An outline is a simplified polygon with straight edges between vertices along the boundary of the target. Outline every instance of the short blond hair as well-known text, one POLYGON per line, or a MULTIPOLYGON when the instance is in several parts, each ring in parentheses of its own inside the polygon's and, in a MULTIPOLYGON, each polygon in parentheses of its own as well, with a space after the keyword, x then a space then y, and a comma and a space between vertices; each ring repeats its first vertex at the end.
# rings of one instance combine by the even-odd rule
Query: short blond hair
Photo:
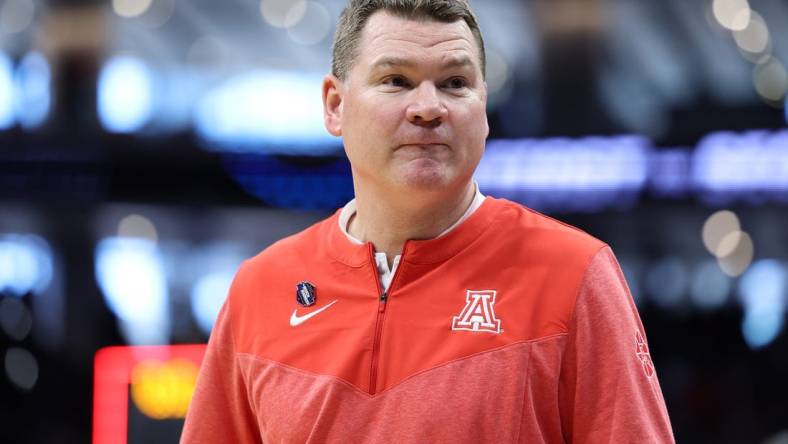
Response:
POLYGON ((483 76, 486 71, 486 57, 483 40, 479 26, 467 0, 350 0, 340 16, 337 27, 332 48, 332 74, 341 80, 345 80, 356 58, 362 32, 367 21, 375 12, 383 10, 399 17, 416 20, 432 20, 447 23, 464 20, 472 32, 480 51, 480 66, 483 76))

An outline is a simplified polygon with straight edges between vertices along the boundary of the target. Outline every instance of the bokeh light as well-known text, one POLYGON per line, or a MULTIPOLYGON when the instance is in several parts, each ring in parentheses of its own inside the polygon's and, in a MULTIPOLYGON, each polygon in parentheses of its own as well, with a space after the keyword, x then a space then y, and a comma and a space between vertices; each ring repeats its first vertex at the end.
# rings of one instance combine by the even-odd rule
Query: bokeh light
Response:
POLYGON ((33 0, 5 0, 0 8, 0 32, 10 34, 18 33, 27 29, 32 24, 35 14, 35 5, 33 0))
POLYGON ((139 16, 145 13, 151 7, 152 0, 112 0, 112 6, 115 13, 122 17, 130 18, 139 16))
POLYGON ((5 290, 15 296, 22 296, 30 292, 41 294, 51 283, 53 269, 53 259, 51 249, 46 241, 36 235, 21 235, 11 234, 0 236, 0 290, 5 290))
POLYGON ((678 307, 683 302, 687 289, 689 278, 689 274, 686 266, 679 258, 673 257, 666 257, 653 264, 648 270, 646 275, 645 284, 647 290, 653 302, 660 307, 667 309, 678 307))
POLYGON ((168 290, 162 255, 155 243, 145 239, 116 237, 102 240, 96 248, 96 277, 108 306, 121 322, 121 330, 128 342, 135 345, 163 344, 168 342, 170 331, 170 319, 168 290))
POLYGON ((20 389, 27 391, 32 390, 38 381, 39 372, 39 368, 37 360, 30 352, 23 348, 17 347, 11 347, 6 351, 4 361, 6 374, 10 382, 20 389))
POLYGON ((735 236, 737 241, 730 253, 724 256, 718 257, 717 261, 719 266, 723 272, 732 277, 736 277, 742 274, 750 265, 753 259, 754 251, 752 240, 749 234, 745 232, 740 232, 740 236, 735 233, 728 234, 735 236))
POLYGON ((306 13, 307 9, 307 1, 303 0, 262 0, 260 4, 260 10, 263 18, 269 25, 280 28, 288 28, 295 25, 302 20, 306 13))
POLYGON ((694 305, 703 310, 710 310, 717 309, 725 305, 728 300, 731 290, 732 285, 730 277, 723 273, 715 261, 711 260, 703 260, 695 269, 692 275, 690 285, 690 298, 694 305))
POLYGON ((191 309, 198 326, 204 334, 210 334, 221 307, 225 300, 229 291, 234 275, 233 271, 229 270, 209 273, 203 276, 196 282, 191 292, 191 309))
POLYGON ((119 224, 117 234, 119 237, 138 238, 145 239, 153 243, 157 243, 158 237, 156 228, 152 222, 144 216, 133 214, 123 218, 119 224))
MULTIPOLYGON (((736 214, 728 210, 724 210, 713 213, 705 222, 702 229, 702 239, 705 247, 712 255, 717 256, 721 255, 719 248, 724 238, 731 233, 735 233, 740 231, 740 223, 736 214)), ((734 249, 732 247, 728 253, 734 249)))
POLYGON ((287 27, 287 32, 291 39, 297 43, 304 45, 312 45, 322 41, 328 36, 333 26, 331 17, 328 11, 322 4, 308 0, 306 7, 303 11, 297 7, 291 7, 288 11, 285 23, 293 23, 287 27))
POLYGON ((151 72, 143 62, 134 58, 121 56, 110 59, 101 71, 98 83, 98 110, 101 123, 107 130, 112 132, 127 133, 139 130, 149 121, 153 111, 153 82, 151 72))
POLYGON ((768 28, 762 17, 754 11, 752 11, 749 22, 743 29, 733 31, 734 40, 741 49, 750 53, 762 53, 769 47, 770 37, 768 28))
POLYGON ((28 335, 32 327, 32 316, 29 310, 23 301, 15 298, 3 298, 0 302, 0 328, 12 339, 18 341, 24 340, 28 335))
POLYGON ((13 77, 13 66, 10 58, 4 53, 0 51, 0 129, 6 129, 12 127, 15 121, 14 103, 15 87, 13 77))
POLYGON ((34 51, 25 55, 21 61, 16 73, 17 96, 16 105, 16 112, 19 122, 23 128, 30 130, 39 127, 45 121, 49 114, 51 105, 51 76, 49 64, 42 54, 34 51))
POLYGON ((712 4, 712 10, 715 18, 720 25, 730 30, 740 30, 745 28, 749 22, 751 10, 747 0, 714 0, 712 4))
POLYGON ((753 83, 758 94, 763 98, 769 101, 776 102, 781 102, 785 98, 788 87, 788 74, 783 64, 776 58, 770 57, 768 60, 755 66, 753 72, 753 83))

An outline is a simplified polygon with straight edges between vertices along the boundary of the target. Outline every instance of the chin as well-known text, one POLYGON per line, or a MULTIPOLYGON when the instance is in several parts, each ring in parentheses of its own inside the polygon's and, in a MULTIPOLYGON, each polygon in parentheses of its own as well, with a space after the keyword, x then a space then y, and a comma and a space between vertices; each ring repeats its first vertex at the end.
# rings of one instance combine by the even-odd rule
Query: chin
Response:
POLYGON ((436 168, 411 168, 404 171, 400 181, 405 187, 414 189, 429 190, 434 190, 446 187, 452 183, 451 176, 444 168, 436 168))

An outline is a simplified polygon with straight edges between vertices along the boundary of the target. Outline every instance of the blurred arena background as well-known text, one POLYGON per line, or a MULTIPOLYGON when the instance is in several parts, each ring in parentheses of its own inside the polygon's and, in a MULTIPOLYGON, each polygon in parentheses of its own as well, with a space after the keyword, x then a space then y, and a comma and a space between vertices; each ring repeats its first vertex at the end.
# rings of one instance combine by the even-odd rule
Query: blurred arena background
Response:
MULTIPOLYGON (((2 443, 177 442, 201 354, 204 343, 238 264, 273 242, 329 214, 353 196, 350 171, 339 141, 323 131, 319 83, 329 67, 331 35, 344 0, 0 0, 0 435, 2 443)), ((610 243, 619 257, 645 324, 678 442, 690 443, 788 443, 788 343, 784 326, 788 295, 788 132, 785 107, 788 84, 788 2, 781 0, 479 0, 473 2, 487 42, 491 138, 476 177, 484 194, 512 199, 575 225, 610 243)))

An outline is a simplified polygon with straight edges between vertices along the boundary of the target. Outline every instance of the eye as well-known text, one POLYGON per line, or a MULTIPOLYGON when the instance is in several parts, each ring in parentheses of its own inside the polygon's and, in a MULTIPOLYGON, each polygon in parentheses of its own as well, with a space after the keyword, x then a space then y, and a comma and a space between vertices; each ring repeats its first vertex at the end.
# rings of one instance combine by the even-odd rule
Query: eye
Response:
POLYGON ((468 86, 468 84, 467 80, 461 77, 454 77, 445 82, 445 87, 452 89, 460 89, 464 88, 468 86))
POLYGON ((396 75, 387 77, 383 80, 383 84, 389 86, 396 88, 403 88, 409 86, 407 79, 402 76, 396 75))

